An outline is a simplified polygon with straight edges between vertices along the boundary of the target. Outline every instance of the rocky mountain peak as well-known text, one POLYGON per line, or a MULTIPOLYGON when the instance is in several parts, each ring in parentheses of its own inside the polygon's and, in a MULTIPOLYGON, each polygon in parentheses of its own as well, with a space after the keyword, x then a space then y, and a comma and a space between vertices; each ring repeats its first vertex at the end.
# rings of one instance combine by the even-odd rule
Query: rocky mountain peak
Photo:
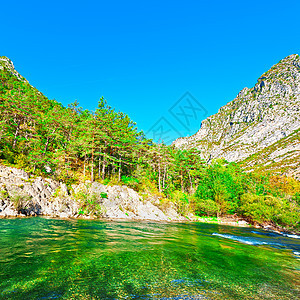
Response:
MULTIPOLYGON (((266 157, 265 162, 268 166, 274 165, 274 167, 284 163, 286 167, 292 167, 297 165, 300 173, 299 159, 300 157, 300 140, 298 131, 300 127, 300 57, 296 54, 288 56, 273 66, 258 79, 254 87, 242 89, 234 100, 219 109, 218 113, 209 117, 202 122, 200 129, 195 135, 187 138, 181 138, 175 141, 174 145, 178 147, 187 148, 195 147, 202 151, 201 156, 205 159, 210 160, 216 158, 224 158, 229 161, 242 161, 276 144, 282 150, 275 155, 266 157), (271 161, 267 157, 272 157, 271 161)), ((257 160, 252 160, 252 167, 256 164, 257 160)))
POLYGON ((294 54, 290 55, 280 61, 279 64, 291 64, 299 68, 300 56, 297 54, 294 54))
POLYGON ((26 82, 28 81, 16 71, 13 63, 10 59, 4 56, 0 56, 0 72, 1 70, 5 70, 7 71, 17 78, 18 80, 26 82))

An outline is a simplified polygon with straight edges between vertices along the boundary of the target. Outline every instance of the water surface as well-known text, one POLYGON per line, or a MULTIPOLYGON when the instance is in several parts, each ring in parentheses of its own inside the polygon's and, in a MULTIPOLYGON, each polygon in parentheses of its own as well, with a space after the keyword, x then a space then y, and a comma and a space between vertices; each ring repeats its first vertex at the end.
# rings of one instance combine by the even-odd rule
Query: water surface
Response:
POLYGON ((40 218, 0 219, 0 299, 184 299, 300 299, 300 241, 299 236, 288 236, 251 228, 242 228, 210 224, 192 223, 187 224, 136 222, 108 222, 96 220, 60 220, 40 218))

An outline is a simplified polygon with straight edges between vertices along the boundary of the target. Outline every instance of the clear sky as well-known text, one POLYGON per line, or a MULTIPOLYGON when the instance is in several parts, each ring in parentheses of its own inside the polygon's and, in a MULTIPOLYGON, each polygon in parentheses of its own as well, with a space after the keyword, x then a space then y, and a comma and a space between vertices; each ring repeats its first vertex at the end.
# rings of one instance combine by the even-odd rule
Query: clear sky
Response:
POLYGON ((92 1, 88 0, 82 1, 29 1, 2 1, 0 23, 1 27, 0 54, 10 58, 19 72, 49 98, 57 100, 65 105, 77 100, 83 108, 94 110, 100 97, 104 96, 110 105, 121 111, 126 112, 151 139, 159 128, 169 132, 168 139, 193 134, 199 129, 201 119, 217 112, 219 108, 233 99, 244 86, 252 87, 259 76, 280 60, 288 55, 300 52, 300 0, 280 1, 276 0, 256 1, 162 1, 92 1))

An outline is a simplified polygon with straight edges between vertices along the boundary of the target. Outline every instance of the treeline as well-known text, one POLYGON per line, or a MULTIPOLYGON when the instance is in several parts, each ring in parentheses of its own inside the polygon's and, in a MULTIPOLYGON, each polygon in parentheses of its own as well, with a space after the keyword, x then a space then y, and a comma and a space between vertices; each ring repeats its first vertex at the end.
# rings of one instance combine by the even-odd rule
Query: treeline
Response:
POLYGON ((66 108, 56 101, 48 99, 28 83, 19 80, 8 72, 0 71, 0 78, 1 85, 0 92, 0 151, 1 158, 26 170, 33 173, 43 173, 48 176, 52 175, 57 179, 65 181, 69 183, 86 180, 114 180, 121 181, 123 175, 123 180, 134 183, 138 177, 146 177, 155 183, 159 192, 175 189, 186 191, 194 188, 195 184, 196 171, 201 163, 196 150, 181 150, 163 145, 158 145, 146 138, 143 132, 138 132, 135 123, 124 113, 112 109, 102 97, 99 102, 97 109, 93 112, 80 108, 78 102, 74 102, 66 108))
POLYGON ((3 162, 22 168, 31 173, 55 178, 70 184, 87 180, 115 184, 125 184, 146 195, 156 195, 160 202, 162 208, 172 201, 182 215, 187 215, 191 212, 197 215, 214 216, 237 214, 258 222, 271 221, 278 224, 295 228, 299 227, 300 203, 300 182, 284 176, 273 176, 266 174, 245 173, 235 164, 220 160, 208 165, 199 158, 199 153, 197 149, 183 150, 170 146, 154 143, 137 130, 136 125, 125 113, 115 111, 102 97, 95 111, 83 110, 76 101, 65 108, 55 100, 50 100, 26 82, 19 80, 4 69, 0 71, 0 157, 3 162))

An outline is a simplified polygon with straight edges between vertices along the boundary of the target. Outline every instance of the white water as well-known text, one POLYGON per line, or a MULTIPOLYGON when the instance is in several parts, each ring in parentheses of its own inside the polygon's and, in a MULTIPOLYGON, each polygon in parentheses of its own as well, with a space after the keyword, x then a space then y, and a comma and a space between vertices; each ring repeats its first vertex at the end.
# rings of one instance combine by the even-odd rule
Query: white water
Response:
POLYGON ((257 238, 241 236, 239 236, 228 234, 213 233, 212 235, 221 237, 237 241, 245 244, 254 245, 266 245, 270 244, 271 245, 275 243, 270 243, 257 238))
POLYGON ((211 235, 231 240, 250 245, 259 246, 261 245, 274 247, 275 248, 279 248, 287 250, 292 250, 292 253, 298 258, 300 258, 300 246, 297 240, 300 239, 300 235, 282 233, 270 231, 255 231, 251 230, 247 236, 237 235, 226 233, 217 233, 215 232, 211 235))

